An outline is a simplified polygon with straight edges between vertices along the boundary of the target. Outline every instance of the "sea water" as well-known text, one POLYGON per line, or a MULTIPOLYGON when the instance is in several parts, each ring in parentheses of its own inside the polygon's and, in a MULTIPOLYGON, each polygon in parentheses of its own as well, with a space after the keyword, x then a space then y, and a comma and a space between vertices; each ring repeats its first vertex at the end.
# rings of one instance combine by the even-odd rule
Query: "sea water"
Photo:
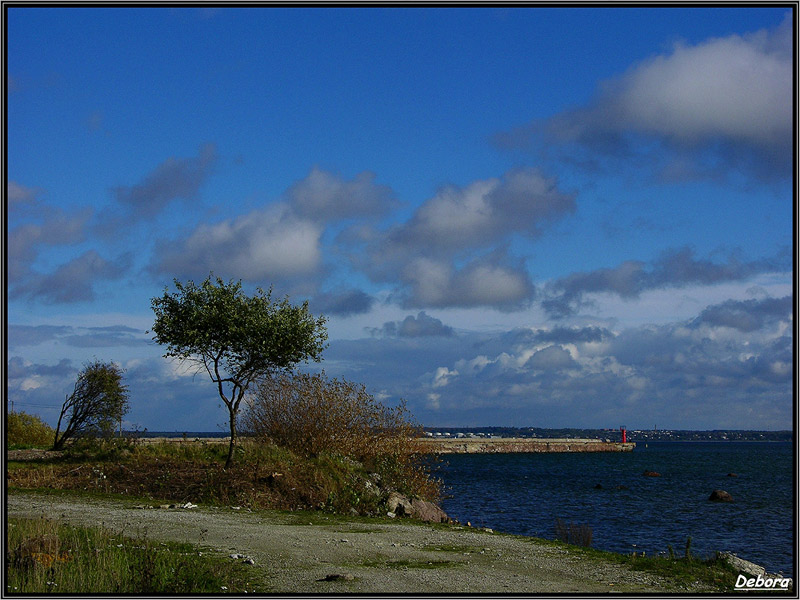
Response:
POLYGON ((446 496, 441 505, 452 518, 503 532, 554 539, 556 519, 592 527, 594 548, 623 553, 644 552, 649 556, 667 552, 670 545, 676 556, 684 556, 689 537, 691 555, 705 559, 716 551, 728 551, 765 567, 767 571, 793 577, 795 529, 794 514, 794 452, 792 442, 640 442, 633 452, 524 454, 460 454, 444 456, 437 474, 443 480, 446 496), (731 493, 734 503, 709 502, 709 494, 718 488, 731 493), (645 470, 659 472, 661 477, 643 476, 645 470))

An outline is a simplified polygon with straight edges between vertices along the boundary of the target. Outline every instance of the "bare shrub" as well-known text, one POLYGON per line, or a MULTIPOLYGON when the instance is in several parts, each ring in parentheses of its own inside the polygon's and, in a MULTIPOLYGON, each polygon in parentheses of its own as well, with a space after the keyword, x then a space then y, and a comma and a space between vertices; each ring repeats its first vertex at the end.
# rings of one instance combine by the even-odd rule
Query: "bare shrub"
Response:
POLYGON ((438 499, 438 484, 430 478, 424 466, 423 451, 418 440, 423 430, 412 419, 404 403, 392 408, 383 405, 367 392, 364 385, 328 377, 323 374, 283 374, 264 380, 248 401, 242 420, 242 430, 255 437, 287 448, 301 455, 314 457, 324 453, 339 455, 361 462, 369 469, 381 474, 384 484, 429 499, 438 499))

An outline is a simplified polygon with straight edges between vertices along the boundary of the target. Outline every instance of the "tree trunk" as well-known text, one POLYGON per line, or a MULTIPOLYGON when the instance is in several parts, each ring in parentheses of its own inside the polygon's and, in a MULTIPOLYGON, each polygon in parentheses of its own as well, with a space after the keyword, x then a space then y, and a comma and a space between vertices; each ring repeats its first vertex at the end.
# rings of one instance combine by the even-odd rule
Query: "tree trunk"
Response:
POLYGON ((60 450, 63 445, 65 440, 65 436, 63 435, 59 438, 60 429, 63 417, 64 417, 67 409, 67 404, 69 400, 69 397, 67 397, 62 407, 55 432, 53 445, 52 450, 60 450))
POLYGON ((225 468, 228 468, 232 465, 234 452, 236 441, 236 411, 231 407, 229 408, 230 416, 230 440, 228 456, 225 464, 225 468))

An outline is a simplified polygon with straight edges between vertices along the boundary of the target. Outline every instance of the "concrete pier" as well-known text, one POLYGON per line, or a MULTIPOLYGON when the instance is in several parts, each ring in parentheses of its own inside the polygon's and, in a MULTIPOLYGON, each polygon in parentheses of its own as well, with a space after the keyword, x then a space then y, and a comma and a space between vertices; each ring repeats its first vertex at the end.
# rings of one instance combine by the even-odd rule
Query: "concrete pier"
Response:
POLYGON ((595 439, 557 439, 511 438, 425 438, 420 441, 428 448, 431 453, 443 454, 458 453, 541 453, 564 452, 631 452, 635 447, 636 443, 607 442, 595 439))

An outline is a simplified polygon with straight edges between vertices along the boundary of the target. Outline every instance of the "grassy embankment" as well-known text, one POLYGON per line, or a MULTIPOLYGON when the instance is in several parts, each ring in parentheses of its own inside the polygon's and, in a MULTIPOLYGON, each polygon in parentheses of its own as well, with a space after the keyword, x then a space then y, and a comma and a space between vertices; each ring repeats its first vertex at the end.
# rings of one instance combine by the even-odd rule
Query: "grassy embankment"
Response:
MULTIPOLYGON (((363 464, 344 457, 324 453, 308 458, 276 446, 243 440, 234 467, 225 470, 226 445, 187 441, 183 442, 144 444, 133 441, 119 441, 108 443, 77 443, 60 455, 29 461, 11 461, 7 463, 8 488, 97 495, 123 495, 136 501, 155 504, 192 502, 196 504, 250 507, 254 509, 311 510, 350 515, 383 515, 385 497, 377 486, 433 499, 438 488, 429 481, 404 479, 390 461, 363 464)), ((10 521, 7 556, 12 557, 9 570, 9 585, 36 592, 59 591, 97 591, 170 592, 180 582, 180 592, 190 591, 187 586, 206 586, 200 591, 243 590, 249 585, 233 567, 187 546, 155 546, 145 540, 102 542, 115 539, 111 533, 100 530, 73 530, 50 523, 27 524, 10 521), (123 571, 143 571, 146 579, 119 576, 105 582, 101 573, 89 574, 91 570, 111 572, 95 549, 106 548, 110 558, 120 544, 120 557, 111 559, 123 571), (59 541, 52 547, 65 548, 65 555, 42 551, 40 558, 24 556, 20 548, 40 543, 33 540, 55 536, 59 541), (178 563, 162 567, 161 560, 171 555, 178 563), (78 580, 92 582, 90 588, 75 587, 78 580), (180 581, 170 577, 170 573, 182 573, 180 581), (82 545, 76 539, 99 540, 82 545), (35 528, 52 528, 48 534, 35 528)), ((617 554, 537 539, 537 543, 555 544, 594 560, 616 562, 632 568, 658 574, 689 585, 700 580, 724 592, 731 590, 737 574, 720 560, 689 557, 646 557, 617 554)))
MULTIPOLYGON (((310 509, 332 513, 373 515, 380 513, 384 499, 376 482, 411 495, 432 490, 436 487, 404 479, 389 460, 367 465, 343 457, 321 453, 314 457, 304 457, 277 446, 243 440, 234 467, 224 469, 227 444, 188 441, 151 443, 119 440, 104 443, 89 440, 76 443, 61 453, 45 453, 41 458, 7 461, 8 489, 35 490, 50 494, 74 494, 115 496, 150 504, 182 504, 186 502, 208 505, 240 506, 255 509, 310 509)), ((7 593, 73 592, 147 593, 243 591, 257 589, 257 583, 249 583, 236 565, 189 545, 155 544, 145 539, 125 539, 100 528, 73 528, 42 519, 33 521, 14 519, 8 521, 8 568, 7 593)), ((29 448, 37 444, 22 444, 15 446, 29 448)))
POLYGON ((96 493, 125 495, 159 503, 235 505, 256 509, 311 509, 368 515, 381 513, 386 490, 392 489, 408 495, 436 501, 438 487, 421 472, 409 478, 391 459, 378 459, 367 465, 339 455, 324 453, 308 457, 274 445, 245 440, 238 446, 236 463, 228 469, 224 468, 227 451, 227 444, 198 441, 147 443, 116 440, 108 443, 78 442, 62 453, 36 460, 9 461, 7 467, 7 485, 23 489, 78 490, 96 493))

